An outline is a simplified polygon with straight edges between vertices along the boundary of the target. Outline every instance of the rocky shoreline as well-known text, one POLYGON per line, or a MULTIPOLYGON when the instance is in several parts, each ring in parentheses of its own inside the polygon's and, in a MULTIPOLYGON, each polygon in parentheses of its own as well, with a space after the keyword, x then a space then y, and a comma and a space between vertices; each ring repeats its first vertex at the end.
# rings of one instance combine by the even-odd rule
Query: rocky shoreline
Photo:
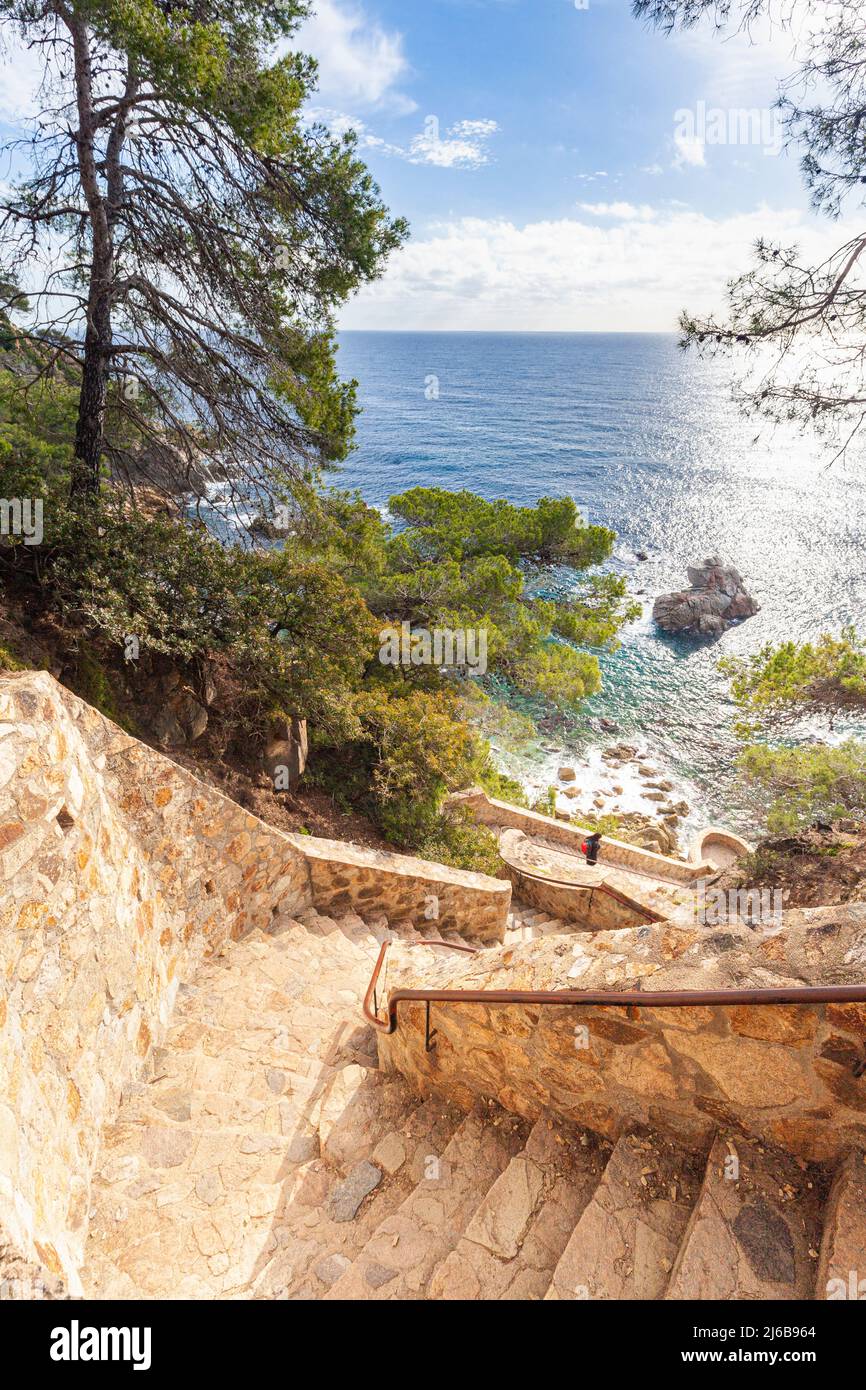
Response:
MULTIPOLYGON (((677 794, 674 784, 653 761, 650 754, 627 742, 621 742, 602 749, 601 758, 610 784, 589 789, 591 804, 582 808, 583 815, 596 819, 609 815, 616 816, 622 833, 635 843, 664 854, 677 854, 678 834, 691 811, 691 805, 677 794), (631 774, 632 789, 639 788, 641 797, 652 806, 652 810, 644 812, 626 808, 622 799, 626 796, 625 769, 631 774), (640 780, 634 785, 635 776, 640 780)), ((558 768, 556 794, 575 804, 586 790, 581 786, 578 770, 574 765, 564 764, 558 768)), ((563 809, 557 801, 556 816, 567 821, 576 813, 581 814, 573 804, 563 809)))
MULTIPOLYGON (((689 756, 688 746, 672 750, 669 739, 653 739, 669 713, 660 704, 648 720, 629 684, 635 677, 634 663, 626 660, 621 668, 604 674, 605 689, 623 679, 627 701, 612 698, 605 713, 587 711, 587 717, 569 728, 559 716, 547 712, 536 718, 539 741, 530 751, 513 745, 501 768, 521 782, 531 803, 544 803, 561 819, 587 825, 616 817, 617 834, 649 849, 676 855, 701 822, 711 822, 719 815, 705 787, 681 771, 684 760, 698 765, 699 759, 689 756)), ((694 638, 696 650, 760 610, 758 602, 746 590, 739 571, 716 554, 686 568, 691 587, 647 600, 638 640, 663 648, 662 632, 694 638)), ((703 748, 722 749, 722 743, 708 739, 703 748)), ((650 559, 643 550, 635 558, 650 559)), ((504 750, 494 746, 497 756, 504 750)))

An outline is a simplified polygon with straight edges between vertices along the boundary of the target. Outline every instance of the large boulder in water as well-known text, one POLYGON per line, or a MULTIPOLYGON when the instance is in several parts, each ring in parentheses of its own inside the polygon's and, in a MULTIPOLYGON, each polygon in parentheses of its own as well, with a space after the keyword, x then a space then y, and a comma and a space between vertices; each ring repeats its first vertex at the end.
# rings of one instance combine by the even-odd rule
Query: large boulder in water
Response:
POLYGON ((653 620, 664 630, 670 632, 688 632, 701 636, 713 637, 719 635, 736 622, 751 616, 759 611, 759 606, 745 589, 739 572, 732 566, 726 566, 720 557, 714 555, 704 560, 702 564, 687 567, 690 588, 660 596, 656 599, 653 610, 653 620))

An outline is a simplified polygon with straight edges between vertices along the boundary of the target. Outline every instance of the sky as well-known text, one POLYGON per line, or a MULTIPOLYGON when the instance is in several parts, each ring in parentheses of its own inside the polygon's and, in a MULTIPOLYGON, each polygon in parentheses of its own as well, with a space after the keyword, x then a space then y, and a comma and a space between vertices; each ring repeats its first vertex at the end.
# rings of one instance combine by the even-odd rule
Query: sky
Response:
POLYGON ((774 104, 778 83, 793 67, 793 36, 777 29, 721 40, 708 27, 670 38, 633 19, 630 0, 318 0, 318 13, 301 31, 300 42, 321 63, 316 113, 337 128, 352 124, 389 207, 409 219, 413 236, 379 283, 362 291, 341 316, 345 328, 672 331, 680 309, 705 310, 721 305, 724 282, 747 266, 755 239, 763 233, 814 255, 840 244, 845 231, 811 215, 794 153, 782 150, 774 104))
MULTIPOLYGON (((707 27, 669 38, 632 18, 630 0, 312 0, 315 11, 292 44, 319 60, 319 87, 308 114, 338 130, 351 126, 389 209, 410 221, 411 237, 378 282, 362 290, 340 315, 346 329, 674 331, 679 309, 706 312, 721 306, 724 283, 749 264, 751 246, 762 233, 817 258, 844 240, 846 228, 811 215, 794 153, 783 150, 773 106, 779 79, 792 69, 792 35, 777 29, 721 40, 707 27)), ((0 72, 0 138, 26 119, 34 77, 33 56, 12 50, 0 72)))

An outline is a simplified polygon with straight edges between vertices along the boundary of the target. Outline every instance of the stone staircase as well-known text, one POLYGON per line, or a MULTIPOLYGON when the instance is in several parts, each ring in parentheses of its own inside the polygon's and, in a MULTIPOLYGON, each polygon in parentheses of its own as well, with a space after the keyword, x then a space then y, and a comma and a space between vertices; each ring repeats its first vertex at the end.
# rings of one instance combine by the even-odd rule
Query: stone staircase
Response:
POLYGON ((544 935, 566 934, 579 930, 573 923, 567 922, 544 911, 513 897, 507 923, 505 937, 505 946, 512 946, 536 939, 544 935))
POLYGON ((403 1006, 399 1032, 385 1040, 364 1021, 361 1004, 382 942, 484 942, 484 955, 395 950, 378 990, 436 980, 441 987, 561 990, 573 981, 609 992, 626 980, 683 987, 850 981, 861 996, 866 906, 823 908, 763 941, 738 922, 703 936, 674 922, 680 896, 704 869, 610 842, 596 874, 575 856, 581 831, 473 792, 461 796, 514 850, 517 901, 509 883, 392 853, 278 831, 117 727, 41 671, 0 678, 0 1282, 32 1269, 77 1296, 129 1299, 627 1299, 852 1297, 866 1291, 866 1179, 862 1066, 866 1000, 834 1003, 818 1011, 679 1008, 674 1020, 635 1004, 637 1018, 593 1009, 579 1039, 569 1010, 447 1008, 437 1011, 435 1051, 428 1051, 424 1005, 403 1006), (810 1165, 739 1134, 743 1129, 830 1164, 810 1165))
POLYGON ((272 934, 257 932, 227 947, 181 992, 164 1048, 153 1050, 147 1079, 128 1089, 115 1123, 103 1133, 103 1162, 92 1189, 90 1231, 84 1279, 86 1293, 101 1297, 248 1297, 279 1252, 283 1283, 276 1293, 307 1280, 310 1267, 351 1246, 384 1193, 366 1202, 362 1221, 354 1221, 372 1165, 362 1166, 379 1141, 398 1133, 406 1143, 443 1147, 461 1117, 435 1102, 418 1103, 400 1080, 378 1074, 375 1039, 361 1017, 361 1003, 379 943, 389 930, 381 918, 367 924, 350 912, 337 921, 309 910, 302 920, 277 920, 272 934), (347 1185, 331 1181, 341 1171, 348 1175, 347 1185))
MULTIPOLYGON (((437 1098, 416 1096, 398 1074, 379 1071, 375 1037, 361 1016, 361 1002, 380 943, 387 938, 437 939, 437 929, 348 914, 335 920, 311 910, 225 946, 181 992, 164 1046, 153 1052, 146 1078, 127 1090, 115 1122, 103 1135, 101 1166, 92 1189, 90 1230, 83 1279, 86 1296, 102 1298, 399 1300, 514 1299, 799 1299, 825 1296, 829 1280, 866 1276, 866 1161, 856 1152, 831 1171, 720 1130, 708 1153, 696 1154, 644 1129, 625 1133, 615 1141, 549 1116, 529 1122, 481 1099, 467 1114, 437 1098)), ((508 932, 570 930, 517 903, 508 932)))

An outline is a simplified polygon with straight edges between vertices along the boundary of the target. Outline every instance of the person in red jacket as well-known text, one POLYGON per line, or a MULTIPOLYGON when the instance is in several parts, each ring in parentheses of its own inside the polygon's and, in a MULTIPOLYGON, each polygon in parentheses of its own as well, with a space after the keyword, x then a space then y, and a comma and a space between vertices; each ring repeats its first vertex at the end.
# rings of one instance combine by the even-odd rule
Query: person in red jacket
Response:
POLYGON ((597 864, 599 856, 602 837, 601 833, 596 832, 589 836, 588 839, 581 844, 581 850, 585 854, 587 865, 593 866, 597 864))

